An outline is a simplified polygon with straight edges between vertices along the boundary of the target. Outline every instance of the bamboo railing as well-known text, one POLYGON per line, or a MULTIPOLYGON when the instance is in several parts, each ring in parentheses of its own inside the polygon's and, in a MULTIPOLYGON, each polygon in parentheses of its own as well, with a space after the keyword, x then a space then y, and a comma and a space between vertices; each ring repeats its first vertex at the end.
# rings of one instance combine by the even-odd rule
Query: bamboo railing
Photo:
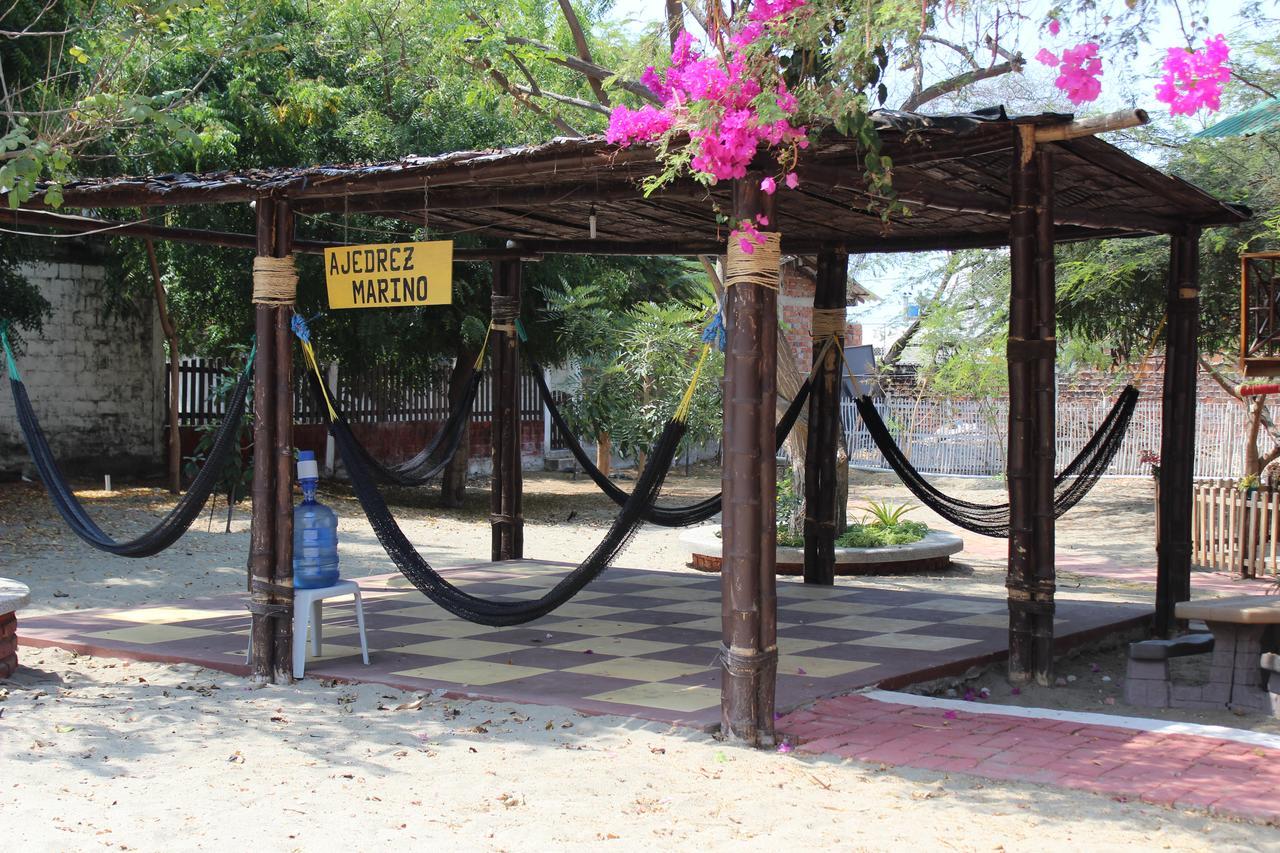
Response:
POLYGON ((1280 536, 1280 489, 1270 486, 1262 486, 1246 493, 1241 491, 1235 479, 1197 480, 1193 485, 1192 558, 1194 564, 1203 568, 1234 573, 1247 578, 1278 576, 1277 547, 1280 536))

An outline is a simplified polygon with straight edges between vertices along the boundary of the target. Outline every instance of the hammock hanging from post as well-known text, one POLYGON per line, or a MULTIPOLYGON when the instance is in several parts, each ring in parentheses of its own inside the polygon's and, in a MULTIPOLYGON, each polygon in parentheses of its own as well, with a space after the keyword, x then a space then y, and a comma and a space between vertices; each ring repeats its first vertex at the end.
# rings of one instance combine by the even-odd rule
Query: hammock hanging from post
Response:
MULTIPOLYGON (((858 412, 874 442, 890 466, 916 498, 947 520, 963 528, 982 535, 1003 538, 1009 535, 1010 516, 1008 503, 994 504, 978 504, 950 497, 933 486, 917 471, 897 444, 869 396, 861 395, 856 400, 858 412)), ((1137 389, 1128 384, 1123 390, 1103 422, 1070 464, 1055 477, 1054 516, 1060 517, 1078 503, 1102 476, 1122 444, 1139 396, 1137 389)))
POLYGON ((254 351, 250 353, 207 458, 187 491, 170 511, 150 530, 131 540, 117 541, 104 532, 93 520, 76 497, 60 468, 36 417, 9 344, 6 328, 0 324, 0 337, 8 364, 11 388, 18 420, 31 456, 51 501, 72 532, 89 545, 101 551, 122 557, 139 558, 152 556, 172 546, 189 528, 216 487, 232 452, 239 452, 239 425, 245 411, 248 390, 251 385, 254 351))
MULTIPOLYGON (((418 553, 390 512, 373 477, 361 457, 348 425, 332 416, 336 413, 321 383, 319 389, 328 424, 360 504, 381 545, 403 575, 430 600, 463 619, 493 627, 519 625, 542 617, 568 601, 612 563, 644 521, 644 513, 656 500, 686 430, 688 407, 701 365, 701 360, 685 397, 662 432, 637 483, 602 542, 593 551, 589 557, 540 598, 530 601, 497 601, 476 597, 449 582, 418 553)), ((308 336, 295 325, 306 359, 318 377, 319 371, 308 336)))

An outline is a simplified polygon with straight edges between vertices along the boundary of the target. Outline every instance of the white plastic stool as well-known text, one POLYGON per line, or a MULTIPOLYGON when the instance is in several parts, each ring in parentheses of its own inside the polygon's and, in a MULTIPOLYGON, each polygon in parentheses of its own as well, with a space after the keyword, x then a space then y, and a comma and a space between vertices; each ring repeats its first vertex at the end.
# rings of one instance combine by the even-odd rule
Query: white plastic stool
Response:
MULTIPOLYGON (((369 659, 360 588, 354 581, 340 580, 333 585, 326 587, 294 590, 293 645, 293 674, 295 678, 303 678, 305 669, 307 629, 311 628, 311 647, 313 655, 320 656, 322 647, 322 603, 324 599, 341 596, 350 595, 354 596, 356 619, 364 665, 369 665, 369 659)), ((253 642, 251 633, 245 662, 251 661, 253 642)))

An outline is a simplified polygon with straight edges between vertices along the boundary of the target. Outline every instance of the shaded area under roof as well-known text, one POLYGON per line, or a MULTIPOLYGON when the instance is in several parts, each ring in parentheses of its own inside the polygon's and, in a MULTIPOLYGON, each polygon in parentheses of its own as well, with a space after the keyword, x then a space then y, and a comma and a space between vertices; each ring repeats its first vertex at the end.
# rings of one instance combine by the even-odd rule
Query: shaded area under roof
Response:
MULTIPOLYGON (((661 171, 653 146, 620 147, 594 137, 489 151, 406 157, 378 164, 270 169, 76 181, 63 186, 64 205, 85 208, 243 203, 264 195, 287 197, 295 211, 382 215, 421 225, 425 215, 436 238, 474 237, 497 246, 512 239, 531 252, 601 254, 715 254, 722 251, 729 227, 714 212, 731 210, 730 183, 707 187, 685 178, 645 197, 639 185, 661 171), (597 238, 590 239, 588 220, 595 213, 597 238)), ((794 255, 832 249, 854 253, 1002 246, 1008 243, 1011 166, 1018 125, 1048 128, 1070 122, 1073 116, 1053 113, 1013 118, 995 108, 974 113, 939 117, 889 111, 875 114, 885 154, 893 160, 893 185, 906 211, 883 217, 883 203, 863 178, 864 151, 854 139, 828 133, 800 154, 800 189, 779 192, 777 216, 785 251, 794 255)), ((1222 202, 1178 178, 1166 175, 1094 136, 1041 143, 1052 149, 1056 181, 1055 220, 1059 241, 1182 231, 1188 226, 1237 224, 1249 216, 1247 209, 1222 202)))

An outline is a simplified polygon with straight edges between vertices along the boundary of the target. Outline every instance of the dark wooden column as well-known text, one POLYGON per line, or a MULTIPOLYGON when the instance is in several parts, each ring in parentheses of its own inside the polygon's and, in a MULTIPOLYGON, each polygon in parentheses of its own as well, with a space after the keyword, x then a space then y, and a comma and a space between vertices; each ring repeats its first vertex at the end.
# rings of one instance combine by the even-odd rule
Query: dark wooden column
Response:
MULTIPOLYGON (((776 473, 774 432, 777 344, 777 286, 735 282, 735 273, 744 265, 731 246, 726 274, 725 315, 727 339, 723 401, 722 626, 722 732, 727 738, 765 747, 774 741, 773 713, 777 663, 776 564, 776 473)), ((751 173, 734 184, 734 220, 753 219, 762 212, 774 224, 774 198, 758 189, 763 174, 751 173)))
POLYGON ((1009 399, 1008 474, 1010 533, 1007 581, 1009 613, 1009 676, 1014 683, 1035 679, 1044 685, 1052 681, 1055 578, 1054 528, 1056 303, 1054 273, 1053 192, 1052 156, 1049 150, 1036 147, 1031 126, 1018 127, 1011 181, 1012 191, 1010 233, 1011 263, 1010 323, 1008 346, 1009 399))
MULTIPOLYGON (((837 458, 840 417, 842 358, 834 347, 822 354, 828 338, 817 335, 826 329, 827 323, 818 321, 818 311, 837 312, 843 317, 847 299, 847 253, 823 252, 818 255, 814 304, 813 364, 815 368, 809 400, 805 472, 805 552, 803 578, 806 584, 833 585, 835 575, 835 545, 839 486, 837 478, 837 458)), ((842 323, 836 346, 842 348, 844 344, 842 323)))
POLYGON ((1167 299, 1166 350, 1163 395, 1160 478, 1157 581, 1155 633, 1166 638, 1176 633, 1175 604, 1190 599, 1192 486, 1194 472, 1199 316, 1199 228, 1191 227, 1183 234, 1171 237, 1167 299))
POLYGON ((492 560, 521 559, 523 554, 522 482, 521 451, 520 370, 518 340, 514 324, 520 313, 522 263, 517 260, 494 261, 491 312, 493 327, 490 340, 494 398, 492 409, 493 482, 491 496, 492 560))
MULTIPOLYGON (((293 442, 293 335, 291 329, 293 304, 273 306, 275 357, 273 367, 275 388, 272 411, 275 423, 273 433, 274 485, 274 505, 275 511, 273 581, 276 589, 275 602, 280 608, 275 616, 273 655, 273 682, 290 683, 293 678, 292 664, 293 588, 293 486, 296 470, 293 442)), ((296 221, 287 199, 280 199, 274 206, 273 242, 269 253, 274 257, 283 258, 291 255, 296 221)))
MULTIPOLYGON (((272 305, 254 303, 256 355, 254 365, 253 434, 254 448, 253 453, 252 510, 249 567, 249 587, 251 598, 253 656, 251 663, 254 682, 265 683, 271 681, 274 667, 275 632, 271 612, 274 597, 270 590, 274 575, 276 535, 274 442, 275 422, 271 415, 275 408, 275 309, 272 305)), ((275 201, 267 197, 258 198, 256 206, 257 255, 271 255, 275 237, 275 201)))

